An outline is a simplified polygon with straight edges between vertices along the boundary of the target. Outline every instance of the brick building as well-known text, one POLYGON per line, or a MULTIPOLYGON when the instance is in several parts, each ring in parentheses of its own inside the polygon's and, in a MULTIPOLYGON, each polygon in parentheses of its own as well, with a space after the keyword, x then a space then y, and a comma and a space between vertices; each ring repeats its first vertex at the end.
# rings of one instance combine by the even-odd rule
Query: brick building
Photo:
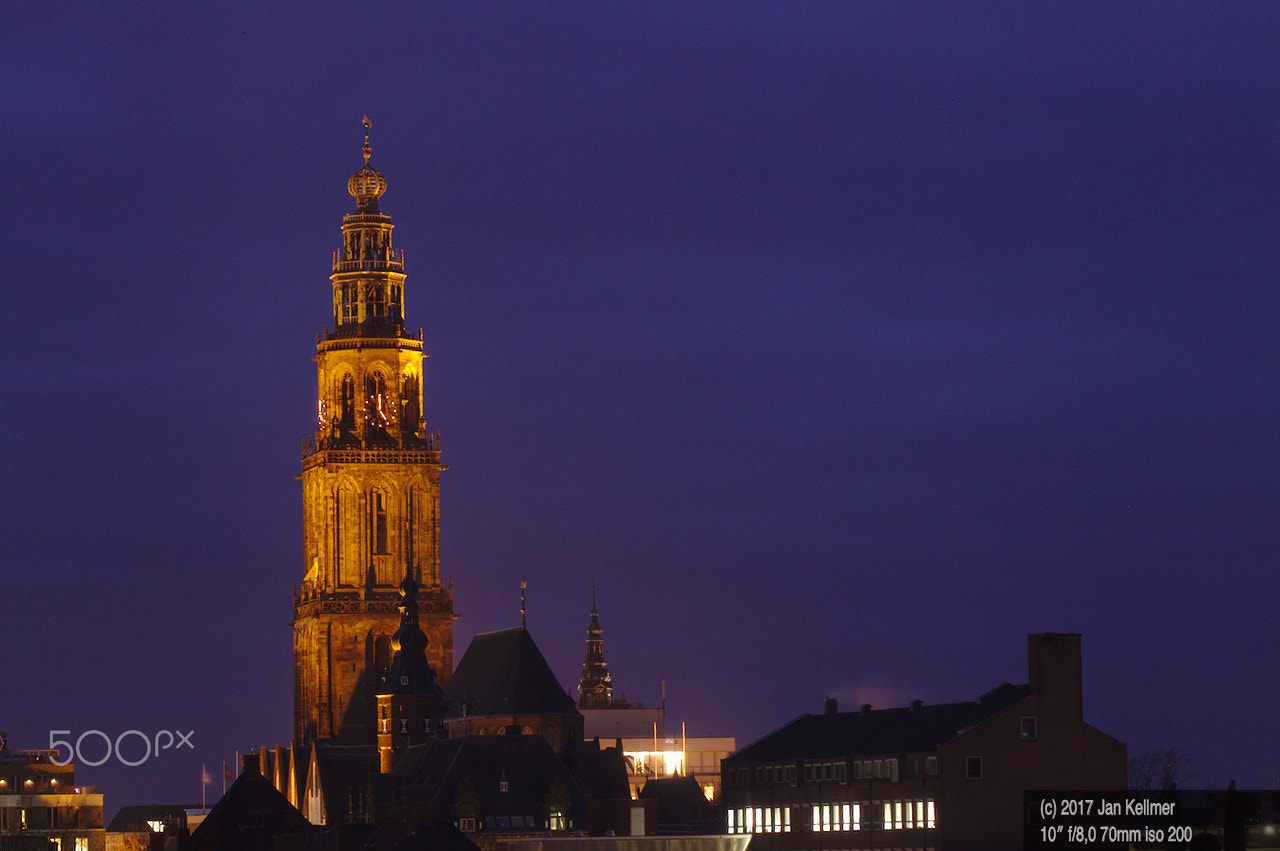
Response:
POLYGON ((803 715, 722 761, 723 796, 727 832, 759 834, 755 844, 780 851, 819 849, 916 848, 949 851, 1020 849, 1022 844, 1022 794, 1027 789, 1123 790, 1126 785, 1126 745, 1083 722, 1079 634, 1039 634, 1028 636, 1029 683, 1021 685, 1002 684, 970 702, 930 705, 917 701, 906 707, 876 710, 868 706, 842 714, 829 698, 822 715, 803 715))

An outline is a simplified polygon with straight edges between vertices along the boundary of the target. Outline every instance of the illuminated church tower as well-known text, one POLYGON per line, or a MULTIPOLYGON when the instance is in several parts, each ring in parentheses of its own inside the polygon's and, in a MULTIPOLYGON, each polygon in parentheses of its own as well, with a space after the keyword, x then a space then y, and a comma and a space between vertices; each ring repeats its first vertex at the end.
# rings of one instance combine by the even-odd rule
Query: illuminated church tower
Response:
POLYGON ((441 586, 438 544, 440 457, 438 432, 427 431, 422 414, 423 335, 409 336, 404 325, 404 253, 393 250, 391 218, 378 209, 387 181, 371 167, 367 117, 363 166, 347 183, 357 209, 342 219, 342 250, 334 254, 332 281, 333 331, 326 329, 317 344, 318 420, 315 436, 304 442, 301 480, 303 484, 305 576, 294 597, 295 737, 300 743, 375 744, 375 696, 392 660, 392 638, 399 626, 400 583, 408 574, 416 584, 420 626, 426 638, 428 660, 444 685, 452 671, 452 589, 441 586))

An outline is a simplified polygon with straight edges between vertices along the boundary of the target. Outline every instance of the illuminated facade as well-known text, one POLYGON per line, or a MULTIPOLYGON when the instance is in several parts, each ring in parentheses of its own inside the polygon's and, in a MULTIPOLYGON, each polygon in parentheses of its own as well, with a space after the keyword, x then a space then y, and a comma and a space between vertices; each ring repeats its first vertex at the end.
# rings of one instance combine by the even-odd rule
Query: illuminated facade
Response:
POLYGON ((342 249, 334 255, 331 275, 333 330, 326 329, 317 343, 317 424, 314 436, 305 441, 302 465, 305 575, 294 598, 295 738, 299 743, 375 744, 375 694, 392 660, 392 637, 399 625, 399 584, 408 574, 418 586, 419 625, 427 640, 427 657, 443 685, 452 672, 452 593, 441 582, 439 567, 439 483, 441 471, 439 433, 427 430, 423 416, 423 335, 409 336, 404 325, 404 254, 392 249, 392 220, 377 206, 387 182, 369 163, 371 151, 366 131, 363 167, 350 178, 347 188, 357 201, 356 211, 342 218, 342 249))
POLYGON ((0 732, 0 848, 59 848, 65 851, 103 851, 107 838, 103 826, 103 795, 93 787, 76 787, 74 777, 74 765, 69 763, 58 764, 59 750, 29 750, 9 751, 0 732))
POLYGON ((687 737, 675 738, 620 737, 628 772, 632 795, 636 798, 649 780, 677 776, 693 776, 707 801, 719 803, 721 786, 721 762, 735 752, 736 740, 732 737, 687 737))

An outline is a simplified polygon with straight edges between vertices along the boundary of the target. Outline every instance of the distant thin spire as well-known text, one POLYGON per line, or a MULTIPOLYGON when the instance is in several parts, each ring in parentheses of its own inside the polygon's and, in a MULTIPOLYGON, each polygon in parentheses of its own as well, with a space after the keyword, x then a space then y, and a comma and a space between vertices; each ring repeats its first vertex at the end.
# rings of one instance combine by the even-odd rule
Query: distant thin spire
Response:
POLYGON ((520 610, 522 619, 522 629, 527 629, 526 618, 526 593, 527 583, 521 580, 520 587, 521 606, 520 610))

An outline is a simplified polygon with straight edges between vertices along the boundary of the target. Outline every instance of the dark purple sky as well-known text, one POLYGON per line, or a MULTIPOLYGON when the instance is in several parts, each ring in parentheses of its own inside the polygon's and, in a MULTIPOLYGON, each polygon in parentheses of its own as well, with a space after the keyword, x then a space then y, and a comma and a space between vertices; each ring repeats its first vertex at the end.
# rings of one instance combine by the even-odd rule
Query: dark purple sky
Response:
POLYGON ((455 579, 457 657, 473 633, 517 624, 519 580, 530 582, 530 629, 567 689, 575 687, 595 575, 608 658, 619 692, 653 704, 667 681, 670 729, 754 739, 835 694, 845 705, 968 700, 1003 681, 1026 681, 1025 633, 1063 630, 1084 634, 1086 719, 1139 752, 1177 746, 1191 756, 1201 784, 1272 787, 1279 777, 1276 609, 1280 594, 1280 295, 1280 8, 1273 4, 985 4, 982 12, 929 4, 554 4, 555 12, 471 4, 456 12, 415 2, 227 9, 226 4, 43 4, 0 11, 1 142, 5 157, 0 495, 3 510, 0 725, 15 746, 45 746, 49 731, 193 729, 196 749, 79 772, 119 804, 199 799, 199 767, 291 734, 290 588, 301 579, 300 443, 314 423, 314 335, 330 320, 328 275, 367 114, 407 270, 407 321, 425 329, 427 418, 444 437, 442 568, 455 579))

